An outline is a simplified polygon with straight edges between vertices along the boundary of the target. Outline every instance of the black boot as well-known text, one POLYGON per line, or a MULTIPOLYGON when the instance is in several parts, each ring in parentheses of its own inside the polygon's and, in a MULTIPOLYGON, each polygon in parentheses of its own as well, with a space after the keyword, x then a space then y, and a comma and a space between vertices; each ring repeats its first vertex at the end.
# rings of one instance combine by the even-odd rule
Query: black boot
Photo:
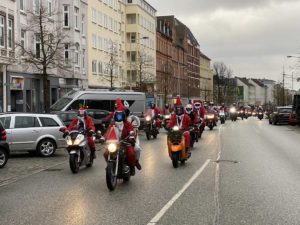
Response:
POLYGON ((95 149, 91 149, 91 158, 96 159, 95 149))
POLYGON ((190 158, 191 156, 191 152, 190 148, 187 148, 186 150, 187 154, 187 158, 190 158))
POLYGON ((139 171, 140 170, 142 169, 141 165, 137 159, 136 162, 136 167, 139 171))
POLYGON ((130 175, 133 176, 135 175, 135 167, 130 167, 130 175))

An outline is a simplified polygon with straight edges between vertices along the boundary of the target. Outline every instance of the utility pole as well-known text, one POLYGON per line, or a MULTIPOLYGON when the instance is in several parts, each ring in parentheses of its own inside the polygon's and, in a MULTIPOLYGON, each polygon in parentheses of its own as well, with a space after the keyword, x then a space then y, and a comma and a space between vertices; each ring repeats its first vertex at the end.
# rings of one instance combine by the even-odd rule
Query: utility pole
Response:
POLYGON ((284 88, 285 84, 285 78, 284 80, 285 76, 284 69, 284 64, 283 66, 283 94, 282 92, 283 100, 283 107, 285 104, 285 92, 284 88))

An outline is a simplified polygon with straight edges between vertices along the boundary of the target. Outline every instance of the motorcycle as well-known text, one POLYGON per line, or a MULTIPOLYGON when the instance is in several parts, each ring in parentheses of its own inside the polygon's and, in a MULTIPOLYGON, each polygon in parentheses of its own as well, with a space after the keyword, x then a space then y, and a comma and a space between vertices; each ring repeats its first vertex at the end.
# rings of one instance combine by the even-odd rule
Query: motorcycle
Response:
MULTIPOLYGON (((65 137, 66 145, 67 143, 67 148, 66 148, 69 154, 69 164, 70 168, 73 173, 78 173, 80 167, 83 166, 90 167, 93 165, 93 161, 94 159, 91 155, 91 151, 88 146, 87 141, 87 135, 92 136, 95 141, 95 133, 91 131, 89 131, 86 135, 85 128, 81 128, 83 129, 76 130, 66 133, 65 137)), ((63 128, 59 130, 63 132, 64 132, 65 128, 63 128)))
POLYGON ((174 126, 171 130, 169 130, 167 138, 168 152, 169 156, 172 161, 172 164, 174 168, 177 168, 179 164, 179 160, 183 165, 188 158, 189 158, 185 145, 185 139, 183 133, 179 128, 178 126, 174 126))
POLYGON ((157 127, 156 127, 152 118, 150 115, 148 115, 145 117, 145 121, 144 130, 146 134, 147 140, 151 140, 150 139, 152 135, 154 139, 156 138, 159 132, 157 127))
POLYGON ((226 119, 224 110, 220 110, 219 115, 221 124, 225 124, 225 121, 226 119))
POLYGON ((232 121, 236 121, 237 119, 237 113, 235 108, 231 108, 230 111, 230 117, 232 121))
POLYGON ((205 120, 206 126, 208 126, 211 131, 215 125, 215 114, 210 113, 210 114, 205 115, 205 120))
POLYGON ((241 117, 242 121, 244 119, 245 115, 244 111, 242 110, 241 109, 238 113, 239 117, 241 117))
POLYGON ((262 120, 263 118, 263 113, 262 112, 258 112, 258 115, 257 116, 259 120, 262 120))
POLYGON ((191 125, 189 128, 190 136, 191 137, 190 140, 190 147, 192 148, 194 147, 194 143, 197 142, 198 142, 198 137, 196 131, 195 125, 191 125))
POLYGON ((171 118, 171 114, 165 114, 167 115, 163 115, 163 126, 166 130, 166 127, 169 122, 171 118))

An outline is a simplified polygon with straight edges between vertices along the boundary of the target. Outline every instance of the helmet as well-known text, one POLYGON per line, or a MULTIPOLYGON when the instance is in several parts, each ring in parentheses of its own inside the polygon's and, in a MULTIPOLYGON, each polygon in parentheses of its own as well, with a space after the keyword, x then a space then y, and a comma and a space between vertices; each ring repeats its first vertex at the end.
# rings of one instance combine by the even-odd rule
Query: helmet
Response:
POLYGON ((182 115, 183 115, 184 111, 184 107, 181 105, 177 106, 175 106, 175 114, 179 116, 182 115))
POLYGON ((210 102, 209 105, 212 106, 214 105, 214 102, 210 102))
POLYGON ((233 106, 236 106, 236 103, 233 103, 233 106))
POLYGON ((150 108, 153 109, 156 107, 155 103, 151 102, 150 104, 150 108))
POLYGON ((169 104, 167 102, 165 105, 166 110, 167 109, 169 108, 169 104))
POLYGON ((87 115, 87 107, 82 106, 79 108, 78 115, 80 117, 86 117, 87 115))
POLYGON ((186 113, 189 114, 193 111, 193 106, 191 104, 187 104, 185 108, 186 113))
POLYGON ((225 103, 222 103, 221 106, 224 107, 225 105, 225 103))

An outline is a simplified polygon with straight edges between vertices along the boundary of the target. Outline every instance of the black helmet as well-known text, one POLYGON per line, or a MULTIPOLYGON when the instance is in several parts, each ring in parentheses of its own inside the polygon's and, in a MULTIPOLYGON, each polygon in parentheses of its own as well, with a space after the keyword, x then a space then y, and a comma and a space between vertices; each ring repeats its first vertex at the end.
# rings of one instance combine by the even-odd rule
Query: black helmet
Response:
POLYGON ((167 109, 169 108, 169 104, 167 102, 165 105, 166 110, 167 109))
POLYGON ((182 115, 183 115, 184 111, 184 107, 181 105, 179 106, 175 106, 175 114, 179 116, 182 115))

